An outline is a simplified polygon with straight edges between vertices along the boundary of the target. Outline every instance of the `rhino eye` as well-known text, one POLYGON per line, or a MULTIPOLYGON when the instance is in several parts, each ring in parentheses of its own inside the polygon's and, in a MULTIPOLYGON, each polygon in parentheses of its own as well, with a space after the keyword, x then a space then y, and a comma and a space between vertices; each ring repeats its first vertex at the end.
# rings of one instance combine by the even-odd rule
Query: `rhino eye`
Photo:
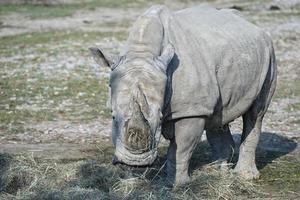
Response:
POLYGON ((112 116, 112 119, 115 120, 115 116, 112 116))

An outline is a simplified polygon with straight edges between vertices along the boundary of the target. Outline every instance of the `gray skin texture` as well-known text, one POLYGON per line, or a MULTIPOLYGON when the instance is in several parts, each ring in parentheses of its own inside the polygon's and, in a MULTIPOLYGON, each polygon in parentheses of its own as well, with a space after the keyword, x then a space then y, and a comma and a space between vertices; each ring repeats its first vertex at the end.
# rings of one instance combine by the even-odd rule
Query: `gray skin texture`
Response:
POLYGON ((125 47, 118 58, 113 59, 98 48, 90 48, 95 60, 102 66, 111 67, 110 83, 112 116, 113 116, 112 131, 113 142, 116 148, 114 162, 137 166, 149 165, 153 163, 157 155, 157 148, 161 134, 170 141, 167 157, 167 165, 168 181, 173 184, 180 185, 189 181, 188 169, 191 156, 205 129, 208 141, 213 150, 214 160, 221 163, 221 168, 225 168, 227 162, 232 153, 233 142, 228 124, 238 117, 243 116, 243 130, 238 162, 234 170, 241 176, 247 179, 259 178, 259 174, 255 162, 255 151, 261 130, 263 116, 267 110, 276 85, 276 64, 274 51, 270 37, 256 26, 244 20, 237 11, 226 9, 218 10, 207 5, 203 5, 175 12, 171 12, 164 6, 157 5, 152 7, 137 19, 131 30, 125 47))

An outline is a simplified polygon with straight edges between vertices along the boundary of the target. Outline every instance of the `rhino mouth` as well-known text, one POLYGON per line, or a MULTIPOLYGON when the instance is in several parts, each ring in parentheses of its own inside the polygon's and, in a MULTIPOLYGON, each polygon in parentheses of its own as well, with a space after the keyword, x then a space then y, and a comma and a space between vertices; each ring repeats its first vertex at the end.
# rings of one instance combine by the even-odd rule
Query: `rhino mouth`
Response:
POLYGON ((157 148, 159 140, 161 133, 161 127, 156 120, 150 120, 146 118, 142 108, 136 101, 132 104, 133 110, 131 117, 125 121, 124 126, 122 132, 116 140, 115 160, 116 161, 112 163, 120 164, 119 163, 128 165, 133 166, 144 166, 153 164, 153 163, 157 157, 157 148))
POLYGON ((113 164, 123 164, 131 166, 148 166, 152 164, 153 164, 157 157, 158 152, 157 149, 157 148, 152 149, 146 152, 140 153, 134 153, 126 149, 123 145, 119 144, 115 152, 115 156, 113 159, 113 164))

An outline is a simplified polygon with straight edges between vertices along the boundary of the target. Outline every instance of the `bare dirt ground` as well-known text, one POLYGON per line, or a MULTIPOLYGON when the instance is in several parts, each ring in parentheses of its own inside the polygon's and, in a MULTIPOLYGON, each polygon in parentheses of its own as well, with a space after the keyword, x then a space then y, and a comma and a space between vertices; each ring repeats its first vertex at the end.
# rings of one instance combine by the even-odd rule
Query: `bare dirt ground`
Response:
MULTIPOLYGON (((17 9, 9 12, 4 11, 0 13, 0 77, 0 152, 12 154, 21 154, 28 153, 38 158, 73 159, 84 159, 95 155, 108 144, 111 146, 110 133, 110 121, 109 112, 106 107, 108 70, 99 68, 89 56, 88 47, 96 45, 112 53, 118 53, 124 44, 129 28, 138 15, 148 8, 152 4, 143 2, 131 3, 126 6, 99 6, 92 9, 81 9, 76 7, 71 15, 58 17, 51 13, 51 17, 36 17, 37 10, 33 13, 17 9)), ((279 73, 277 90, 264 121, 263 129, 264 133, 261 138, 260 147, 263 156, 269 152, 282 156, 286 154, 291 155, 299 155, 300 121, 300 16, 299 1, 285 4, 277 1, 251 1, 214 0, 207 2, 219 8, 237 8, 245 18, 267 31, 272 36, 276 53, 279 73)), ((204 1, 170 1, 162 1, 174 10, 199 4, 204 1)), ((237 141, 241 132, 241 118, 231 123, 231 129, 237 141)), ((163 141, 163 147, 168 142, 163 141)))
MULTIPOLYGON (((50 44, 38 44, 58 55, 49 56, 49 52, 38 53, 34 51, 34 47, 29 48, 25 54, 26 55, 15 52, 9 56, 2 56, 0 60, 4 65, 8 63, 19 64, 28 60, 43 59, 43 62, 39 62, 38 66, 45 76, 49 76, 49 79, 58 75, 67 76, 73 72, 68 72, 68 68, 70 69, 80 65, 92 71, 98 79, 105 78, 108 76, 108 71, 104 69, 97 69, 90 57, 86 54, 78 56, 76 50, 79 47, 85 50, 92 45, 97 45, 110 51, 118 52, 124 44, 124 40, 120 40, 113 35, 124 31, 124 38, 135 18, 142 13, 147 7, 140 8, 98 8, 92 11, 82 10, 76 11, 72 16, 61 18, 32 19, 26 15, 12 12, 1 16, 1 28, 0 37, 8 36, 26 33, 51 31, 90 32, 98 32, 111 33, 113 37, 104 37, 99 40, 90 42, 80 41, 69 41, 64 44, 54 42, 50 44), (75 44, 75 52, 73 55, 65 52, 60 52, 60 48, 66 47, 70 50, 75 44)), ((299 118, 300 113, 298 93, 294 94, 293 88, 287 86, 294 83, 296 78, 295 92, 298 92, 299 63, 298 58, 300 54, 299 48, 300 24, 299 10, 295 10, 288 8, 278 11, 272 11, 268 10, 272 3, 268 2, 264 4, 246 3, 239 2, 235 4, 230 1, 213 1, 212 4, 220 8, 229 8, 237 5, 241 12, 245 17, 270 33, 274 39, 279 69, 279 89, 283 90, 276 93, 283 93, 281 97, 274 98, 264 122, 264 131, 275 131, 280 134, 291 138, 300 137, 299 118)), ((30 123, 25 125, 25 128, 37 130, 39 135, 30 136, 28 132, 19 133, 13 136, 7 135, 1 138, 2 143, 16 143, 20 142, 31 143, 41 143, 55 141, 62 137, 66 142, 87 143, 97 143, 101 137, 109 137, 109 120, 95 119, 86 124, 79 122, 65 120, 53 121, 45 121, 34 124, 30 123)), ((174 9, 178 9, 195 5, 197 2, 171 2, 166 1, 165 3, 174 9)), ((51 106, 46 104, 37 105, 33 103, 32 105, 18 105, 15 109, 30 109, 41 110, 41 106, 47 107, 51 106)), ((241 120, 236 120, 232 125, 232 132, 241 133, 241 120)), ((15 69, 5 68, 1 71, 7 76, 14 74, 23 69, 15 69)), ((28 62, 24 65, 27 71, 32 70, 32 66, 37 64, 28 62)), ((66 100, 57 105, 63 107, 70 102, 66 100)), ((30 35, 21 35, 24 37, 30 37, 30 35)), ((82 37, 90 37, 83 34, 82 37)))

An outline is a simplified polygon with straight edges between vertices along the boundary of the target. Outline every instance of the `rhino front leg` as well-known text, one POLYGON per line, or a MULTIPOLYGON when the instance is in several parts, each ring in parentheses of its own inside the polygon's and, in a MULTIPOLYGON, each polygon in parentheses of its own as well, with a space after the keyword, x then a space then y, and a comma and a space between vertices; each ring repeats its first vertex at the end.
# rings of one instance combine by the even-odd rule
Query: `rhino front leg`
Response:
POLYGON ((205 121, 201 118, 185 118, 187 119, 182 119, 178 121, 174 122, 174 137, 170 138, 170 145, 168 150, 167 159, 167 165, 168 181, 176 186, 185 184, 190 181, 188 172, 190 160, 192 155, 193 151, 200 140, 203 132, 205 121))
POLYGON ((214 129, 210 129, 206 131, 207 139, 212 149, 212 157, 214 165, 221 168, 221 170, 227 170, 228 168, 228 162, 232 156, 234 152, 234 143, 228 124, 227 124, 222 127, 214 129))

